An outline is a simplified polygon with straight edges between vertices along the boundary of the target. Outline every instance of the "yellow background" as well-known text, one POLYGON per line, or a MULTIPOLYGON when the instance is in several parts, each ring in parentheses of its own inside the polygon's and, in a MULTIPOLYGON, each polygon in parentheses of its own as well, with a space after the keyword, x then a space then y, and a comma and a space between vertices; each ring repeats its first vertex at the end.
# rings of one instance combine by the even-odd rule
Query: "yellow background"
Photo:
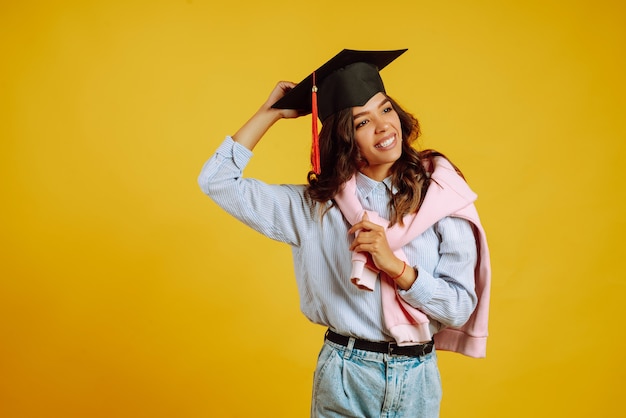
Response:
MULTIPOLYGON (((228 216, 200 191, 195 181, 201 167, 226 134, 232 134, 265 99, 279 78, 297 81, 341 49, 410 49, 383 73, 388 92, 420 119, 424 133, 421 146, 440 149, 462 168, 479 197, 477 204, 489 237, 493 262, 493 294, 488 358, 480 361, 445 352, 439 356, 444 388, 442 417, 614 417, 623 414, 623 382, 626 377, 624 328, 625 144, 626 5, 618 1, 470 1, 339 2, 164 0, 39 1, 3 3, 0 7, 0 276, 0 417, 305 417, 308 413, 312 372, 324 331, 300 315, 289 248, 264 238, 228 216)), ((272 182, 303 182, 308 168, 309 118, 276 124, 258 148, 246 174, 272 182)))

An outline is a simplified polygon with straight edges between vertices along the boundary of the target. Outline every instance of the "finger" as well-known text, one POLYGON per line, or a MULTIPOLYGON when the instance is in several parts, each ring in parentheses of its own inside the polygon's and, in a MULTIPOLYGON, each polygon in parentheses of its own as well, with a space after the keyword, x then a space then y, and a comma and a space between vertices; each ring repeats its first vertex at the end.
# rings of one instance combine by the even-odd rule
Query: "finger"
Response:
POLYGON ((379 252, 379 246, 374 242, 361 242, 359 243, 353 243, 352 246, 351 251, 368 253, 375 257, 379 252))
POLYGON ((371 231, 363 230, 357 234, 355 238, 350 245, 350 249, 354 251, 358 247, 362 248, 358 251, 369 251, 377 247, 376 242, 377 237, 371 233, 371 231), (363 246, 367 246, 367 249, 363 249, 363 246))
POLYGON ((371 243, 357 242, 356 241, 352 243, 350 247, 350 251, 359 252, 365 252, 370 253, 371 247, 371 243))
POLYGON ((374 225, 369 221, 369 217, 366 210, 365 212, 364 210, 361 221, 355 224, 354 227, 359 227, 355 229, 361 229, 365 230, 366 229, 371 230, 371 225, 374 225))
POLYGON ((355 233, 359 231, 380 231, 384 229, 383 227, 366 219, 362 219, 361 221, 355 224, 349 229, 348 233, 351 234, 355 233))
POLYGON ((281 81, 279 84, 280 88, 286 93, 288 92, 295 87, 296 84, 288 81, 281 81))

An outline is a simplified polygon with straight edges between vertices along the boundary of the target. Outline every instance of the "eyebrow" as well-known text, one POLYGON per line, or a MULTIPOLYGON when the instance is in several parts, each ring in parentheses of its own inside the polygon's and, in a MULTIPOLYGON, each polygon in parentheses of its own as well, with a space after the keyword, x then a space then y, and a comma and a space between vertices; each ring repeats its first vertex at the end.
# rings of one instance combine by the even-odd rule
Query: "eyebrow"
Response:
MULTIPOLYGON (((389 97, 388 99, 386 96, 386 98, 382 100, 380 104, 378 105, 378 109, 384 106, 388 103, 390 103, 389 97)), ((365 115, 369 113, 368 111, 364 111, 357 114, 353 115, 353 119, 356 119, 365 115)))

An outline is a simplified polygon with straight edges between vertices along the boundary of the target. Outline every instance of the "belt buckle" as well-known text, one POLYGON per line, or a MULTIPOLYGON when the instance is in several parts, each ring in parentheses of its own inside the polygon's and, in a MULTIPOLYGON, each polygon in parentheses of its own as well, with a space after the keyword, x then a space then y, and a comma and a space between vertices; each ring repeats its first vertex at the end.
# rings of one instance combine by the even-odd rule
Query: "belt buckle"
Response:
POLYGON ((389 355, 393 355, 394 348, 398 347, 397 346, 397 344, 390 342, 387 345, 387 354, 389 355))
MULTIPOLYGON (((412 354, 406 354, 410 356, 421 357, 425 356, 427 354, 428 344, 419 344, 411 347, 414 349, 415 354, 411 355, 412 354)), ((390 355, 395 354, 396 349, 401 347, 395 343, 388 343, 388 347, 387 352, 390 355)))

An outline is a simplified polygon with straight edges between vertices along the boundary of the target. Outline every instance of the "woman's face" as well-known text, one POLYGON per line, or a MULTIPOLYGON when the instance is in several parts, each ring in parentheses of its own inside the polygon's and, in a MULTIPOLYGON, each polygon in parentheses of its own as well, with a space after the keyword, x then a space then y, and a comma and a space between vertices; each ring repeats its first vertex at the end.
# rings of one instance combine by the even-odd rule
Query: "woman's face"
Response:
POLYGON ((376 93, 364 106, 354 107, 353 112, 355 138, 362 157, 369 163, 359 171, 373 179, 380 181, 389 176, 391 167, 400 157, 402 153, 402 133, 400 119, 387 97, 382 93, 376 93))

